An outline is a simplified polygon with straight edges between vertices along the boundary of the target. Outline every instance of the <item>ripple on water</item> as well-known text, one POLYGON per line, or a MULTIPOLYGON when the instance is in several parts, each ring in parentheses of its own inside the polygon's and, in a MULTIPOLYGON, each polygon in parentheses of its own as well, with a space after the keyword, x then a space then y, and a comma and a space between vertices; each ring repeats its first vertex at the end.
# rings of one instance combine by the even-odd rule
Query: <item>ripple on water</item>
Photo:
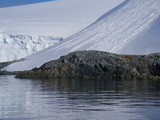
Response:
POLYGON ((108 119, 113 120, 154 120, 159 120, 160 116, 159 114, 160 108, 160 81, 140 80, 142 81, 134 80, 119 81, 111 80, 62 80, 57 79, 53 80, 39 80, 21 79, 17 79, 12 76, 0 76, 0 120, 52 120, 56 119, 61 120, 104 120, 108 119))

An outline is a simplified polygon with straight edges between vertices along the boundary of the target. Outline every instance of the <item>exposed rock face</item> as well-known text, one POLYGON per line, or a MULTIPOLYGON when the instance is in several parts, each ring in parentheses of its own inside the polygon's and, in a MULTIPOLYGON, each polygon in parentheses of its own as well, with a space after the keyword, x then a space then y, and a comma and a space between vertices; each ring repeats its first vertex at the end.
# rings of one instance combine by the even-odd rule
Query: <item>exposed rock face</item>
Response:
POLYGON ((0 62, 0 75, 10 75, 14 74, 15 76, 16 72, 11 72, 5 71, 2 69, 9 65, 16 62, 23 61, 24 59, 22 57, 22 59, 14 61, 2 62, 0 62))
POLYGON ((12 63, 13 62, 0 62, 0 70, 5 67, 12 63))
POLYGON ((105 52, 97 51, 76 51, 78 52, 73 52, 65 56, 60 57, 58 60, 54 60, 44 64, 40 68, 36 68, 30 71, 21 72, 17 74, 17 77, 24 78, 29 78, 27 77, 36 78, 63 77, 61 78, 65 77, 86 78, 107 78, 116 79, 137 78, 149 78, 153 77, 159 79, 160 75, 160 54, 158 53, 147 55, 119 55, 105 52))

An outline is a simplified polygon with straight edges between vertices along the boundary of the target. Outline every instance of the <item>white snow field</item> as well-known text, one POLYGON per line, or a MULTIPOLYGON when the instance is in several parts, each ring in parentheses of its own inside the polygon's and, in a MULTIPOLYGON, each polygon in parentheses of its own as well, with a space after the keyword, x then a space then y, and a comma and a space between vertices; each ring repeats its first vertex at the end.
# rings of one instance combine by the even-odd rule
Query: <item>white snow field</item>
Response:
POLYGON ((20 59, 27 56, 32 54, 56 43, 60 40, 54 38, 64 38, 74 34, 76 32, 86 27, 93 22, 107 11, 111 10, 113 8, 125 0, 67 0, 57 0, 55 1, 46 2, 40 3, 27 5, 10 7, 0 8, 0 62, 10 61, 20 59), (54 36, 52 37, 38 37, 40 36, 54 36))
POLYGON ((60 56, 68 54, 70 52, 80 50, 98 50, 111 52, 115 53, 130 54, 147 54, 155 52, 160 52, 160 0, 127 0, 121 4, 117 7, 108 13, 99 18, 96 22, 92 24, 88 27, 61 42, 58 43, 44 50, 32 55, 25 58, 26 60, 9 65, 5 70, 12 71, 29 70, 35 67, 38 67, 44 63, 49 61, 55 59, 59 58, 60 56))
POLYGON ((31 36, 17 35, 13 35, 5 34, 7 35, 1 34, 0 35, 0 62, 3 62, 17 60, 32 54, 37 52, 38 51, 42 50, 50 46, 51 45, 55 44, 63 40, 62 39, 62 38, 47 37, 43 36, 31 36))
POLYGON ((15 35, 17 34, 35 36, 48 36, 61 37, 65 38, 70 36, 91 24, 92 23, 101 16, 121 3, 126 0, 55 0, 57 1, 52 1, 26 5, 12 7, 0 8, 0 33, 14 34, 15 35))

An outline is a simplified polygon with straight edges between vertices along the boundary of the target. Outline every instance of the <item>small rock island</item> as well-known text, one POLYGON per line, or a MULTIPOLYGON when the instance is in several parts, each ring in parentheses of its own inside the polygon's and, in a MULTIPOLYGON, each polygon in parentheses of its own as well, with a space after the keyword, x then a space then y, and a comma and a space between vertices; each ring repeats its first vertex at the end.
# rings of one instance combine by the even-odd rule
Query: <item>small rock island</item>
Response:
POLYGON ((33 70, 27 71, 18 72, 16 76, 18 78, 94 78, 115 79, 130 79, 137 78, 142 79, 140 78, 153 79, 160 80, 160 53, 156 53, 147 55, 122 55, 99 51, 95 51, 89 50, 91 51, 78 51, 70 53, 67 55, 63 56, 56 60, 51 61, 42 65, 41 67, 32 69, 33 70))

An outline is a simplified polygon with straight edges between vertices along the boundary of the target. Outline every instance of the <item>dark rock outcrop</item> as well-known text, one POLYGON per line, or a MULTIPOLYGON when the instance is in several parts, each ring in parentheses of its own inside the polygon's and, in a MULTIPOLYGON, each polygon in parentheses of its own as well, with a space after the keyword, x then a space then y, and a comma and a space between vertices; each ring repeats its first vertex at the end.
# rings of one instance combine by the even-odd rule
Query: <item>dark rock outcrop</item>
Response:
POLYGON ((12 61, 4 62, 0 62, 0 75, 15 75, 17 73, 15 72, 9 72, 2 69, 4 68, 11 64, 15 62, 17 62, 25 60, 26 59, 21 58, 23 59, 12 61))
POLYGON ((141 78, 150 78, 159 79, 160 77, 160 54, 158 53, 147 55, 121 55, 98 51, 76 51, 78 52, 73 52, 65 56, 60 57, 58 60, 54 60, 44 64, 39 68, 35 68, 31 71, 27 71, 19 72, 16 77, 23 78, 52 78, 61 77, 61 78, 65 77, 70 78, 70 77, 77 78, 95 78, 120 79, 141 78))

